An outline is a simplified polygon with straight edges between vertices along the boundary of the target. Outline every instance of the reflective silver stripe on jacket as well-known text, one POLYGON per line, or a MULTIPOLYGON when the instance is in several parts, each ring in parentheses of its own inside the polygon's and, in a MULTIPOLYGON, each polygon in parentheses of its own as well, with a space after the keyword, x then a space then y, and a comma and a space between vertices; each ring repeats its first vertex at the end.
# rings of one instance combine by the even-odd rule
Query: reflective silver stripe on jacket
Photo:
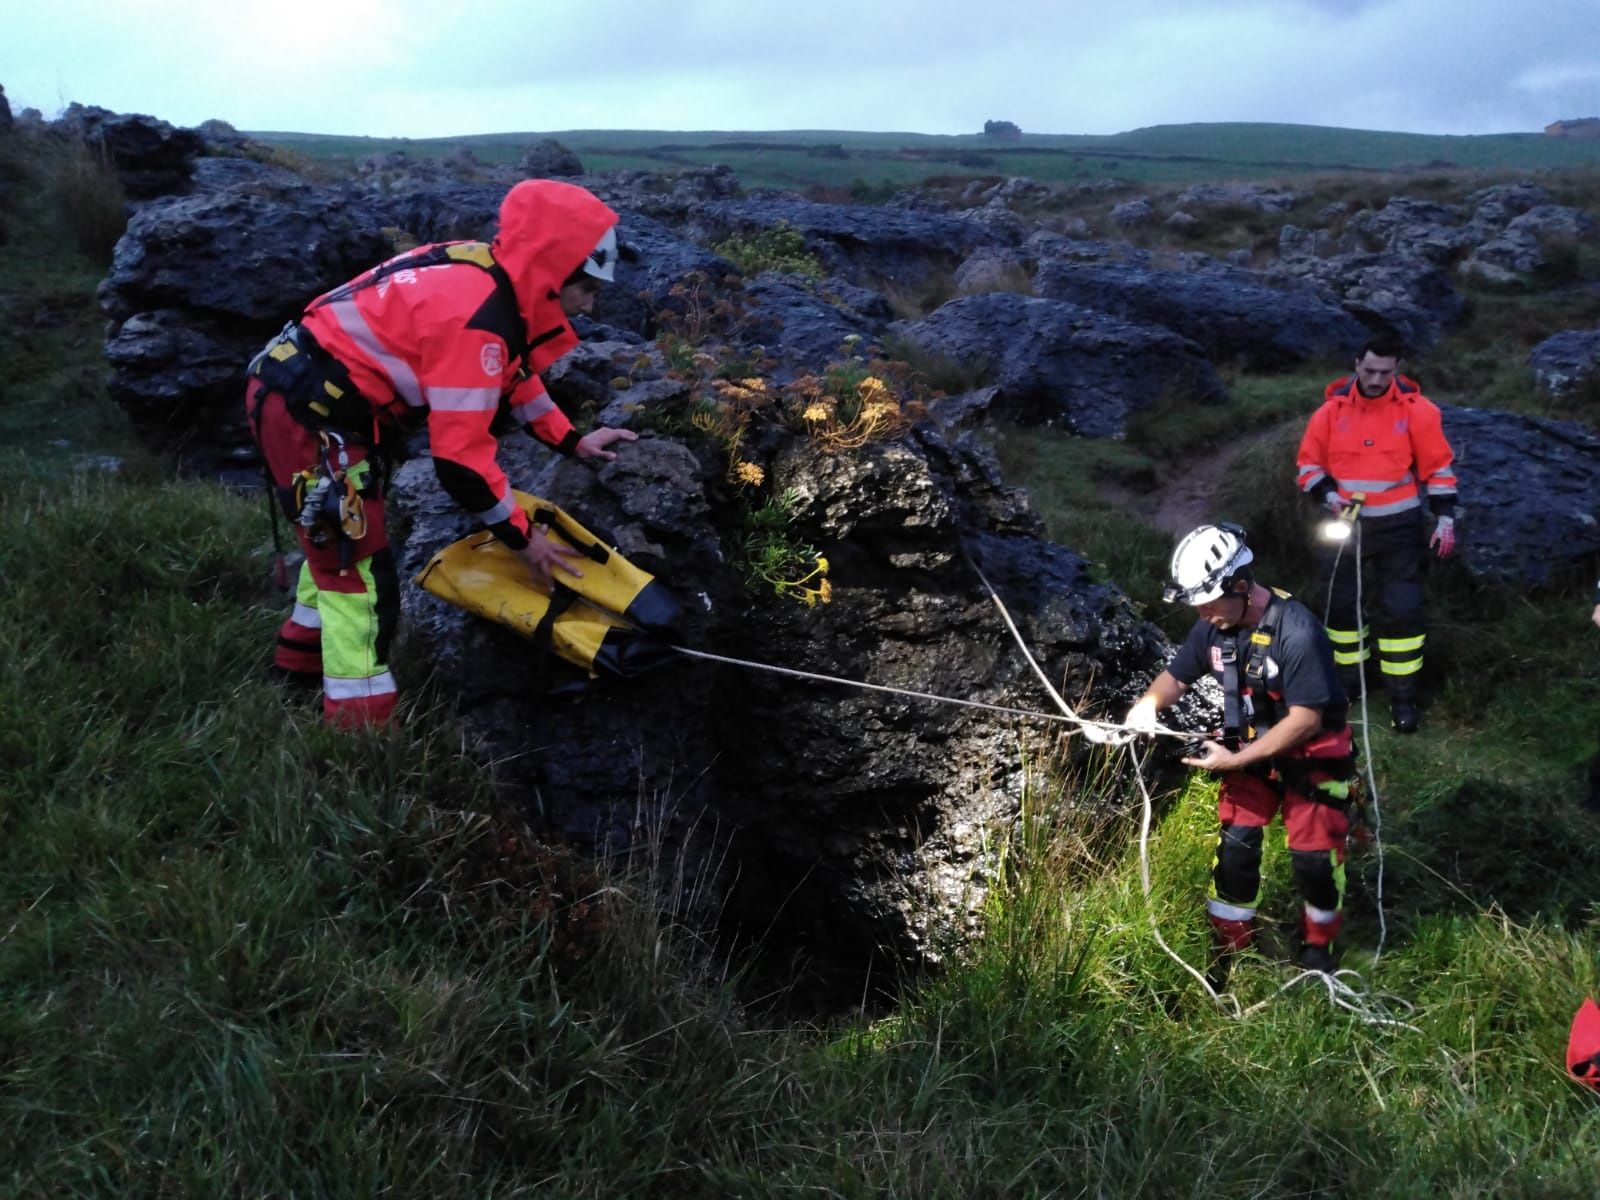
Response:
POLYGON ((361 350, 381 369, 404 402, 411 407, 423 407, 422 390, 416 376, 408 364, 385 348, 361 313, 353 300, 346 299, 325 304, 318 310, 330 313, 339 325, 361 350))
POLYGON ((493 412, 498 405, 500 396, 499 388, 485 387, 464 388, 460 387, 430 387, 425 390, 425 400, 430 408, 442 412, 493 412))

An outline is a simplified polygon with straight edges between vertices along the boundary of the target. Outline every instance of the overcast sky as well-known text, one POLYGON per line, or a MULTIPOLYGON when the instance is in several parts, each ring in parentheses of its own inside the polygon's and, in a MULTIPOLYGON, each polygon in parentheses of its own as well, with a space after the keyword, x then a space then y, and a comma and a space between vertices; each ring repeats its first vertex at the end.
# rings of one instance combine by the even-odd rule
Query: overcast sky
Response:
POLYGON ((70 101, 156 116, 182 126, 218 117, 242 129, 417 137, 588 128, 976 132, 990 118, 1016 121, 1027 132, 1109 134, 1148 125, 1202 121, 1267 121, 1432 133, 1531 132, 1556 119, 1600 115, 1600 0, 837 0, 275 0, 30 0, 0 18, 0 81, 14 112, 31 105, 51 116, 70 101))

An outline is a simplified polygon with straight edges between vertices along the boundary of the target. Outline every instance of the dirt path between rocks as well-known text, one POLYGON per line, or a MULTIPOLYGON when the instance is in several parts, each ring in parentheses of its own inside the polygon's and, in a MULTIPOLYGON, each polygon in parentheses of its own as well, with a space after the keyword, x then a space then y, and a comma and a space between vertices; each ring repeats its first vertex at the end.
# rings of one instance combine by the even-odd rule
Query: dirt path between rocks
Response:
POLYGON ((1177 538, 1201 524, 1217 519, 1216 498, 1222 481, 1240 454, 1278 433, 1286 422, 1258 430, 1192 462, 1188 467, 1154 490, 1139 491, 1105 484, 1106 496, 1155 528, 1177 538))

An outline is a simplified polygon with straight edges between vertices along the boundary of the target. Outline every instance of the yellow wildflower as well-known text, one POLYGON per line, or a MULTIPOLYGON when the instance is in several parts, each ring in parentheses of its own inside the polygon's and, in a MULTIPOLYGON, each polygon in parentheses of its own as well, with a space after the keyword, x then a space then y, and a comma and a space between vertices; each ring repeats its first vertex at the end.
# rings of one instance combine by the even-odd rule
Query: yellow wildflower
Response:
POLYGON ((735 465, 735 474, 738 482, 753 486, 759 486, 764 480, 764 469, 754 462, 742 461, 735 465))
POLYGON ((867 376, 861 380, 857 387, 858 396, 865 402, 880 401, 886 400, 888 390, 883 380, 875 376, 867 376))
POLYGON ((818 598, 822 603, 830 603, 832 598, 832 592, 831 581, 825 578, 821 582, 820 587, 817 592, 818 598))
POLYGON ((829 565, 828 560, 820 555, 817 559, 817 570, 821 575, 826 575, 829 570, 829 565))
POLYGON ((832 410, 828 405, 821 403, 813 403, 806 407, 802 414, 804 420, 810 422, 820 422, 828 420, 832 414, 832 410))

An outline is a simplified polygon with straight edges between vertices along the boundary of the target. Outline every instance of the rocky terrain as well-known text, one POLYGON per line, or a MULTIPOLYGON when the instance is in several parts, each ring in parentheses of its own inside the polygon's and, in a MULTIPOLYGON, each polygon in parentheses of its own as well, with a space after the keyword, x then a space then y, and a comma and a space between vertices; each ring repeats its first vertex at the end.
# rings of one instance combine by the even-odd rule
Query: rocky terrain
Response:
MULTIPOLYGON (((1434 344, 1463 314, 1466 281, 1513 287, 1596 235, 1594 219, 1529 182, 1483 188, 1454 205, 1395 194, 1377 208, 1324 210, 1307 225, 1283 223, 1270 257, 1145 249, 1130 239, 1139 228, 1188 229, 1222 207, 1285 214, 1300 198, 1282 187, 1200 185, 1176 195, 1105 199, 1101 231, 1040 211, 1042 186, 1020 178, 950 196, 915 192, 882 207, 810 202, 783 193, 743 193, 729 172, 591 175, 559 145, 534 145, 515 167, 389 156, 334 184, 306 180, 224 127, 195 130, 74 106, 55 131, 106 148, 135 209, 100 292, 112 394, 149 438, 193 470, 245 484, 257 471, 241 413, 244 363, 308 299, 408 244, 491 234, 498 200, 517 178, 557 174, 588 186, 618 209, 627 255, 575 351, 549 374, 551 394, 579 418, 633 426, 644 436, 602 468, 560 460, 519 438, 502 445, 515 484, 564 505, 685 598, 687 644, 813 672, 1036 710, 1045 699, 966 561, 969 555, 994 583, 1047 673, 1091 711, 1117 714, 1164 660, 1166 641, 1072 549, 1048 542, 1026 496, 1005 484, 982 432, 993 417, 1115 440, 1142 409, 1224 402, 1226 372, 1325 363, 1336 374, 1371 331, 1394 330, 1415 348, 1434 344), (826 445, 774 408, 736 412, 758 486, 736 478, 725 445, 692 420, 716 407, 730 363, 777 392, 835 372, 859 380, 908 359, 963 368, 967 386, 940 392, 898 375, 904 428, 848 449, 826 445), (752 510, 786 496, 785 537, 828 558, 832 602, 805 606, 755 582, 741 548, 752 510), (725 248, 779 227, 800 241, 815 271, 741 273, 725 248)), ((820 973, 913 969, 939 960, 973 925, 990 874, 989 831, 1016 818, 1026 761, 1050 750, 1052 727, 687 660, 641 680, 584 687, 501 629, 470 619, 411 587, 402 669, 434 675, 531 812, 599 854, 664 844, 690 901, 820 973)), ((1449 407, 1445 427, 1458 453, 1465 565, 1476 575, 1532 586, 1599 551, 1600 440, 1586 425, 1449 407)), ((468 527, 438 489, 422 443, 394 479, 395 543, 408 573, 468 527)), ((1587 386, 1600 370, 1600 330, 1554 331, 1527 368, 1551 394, 1587 386)))

